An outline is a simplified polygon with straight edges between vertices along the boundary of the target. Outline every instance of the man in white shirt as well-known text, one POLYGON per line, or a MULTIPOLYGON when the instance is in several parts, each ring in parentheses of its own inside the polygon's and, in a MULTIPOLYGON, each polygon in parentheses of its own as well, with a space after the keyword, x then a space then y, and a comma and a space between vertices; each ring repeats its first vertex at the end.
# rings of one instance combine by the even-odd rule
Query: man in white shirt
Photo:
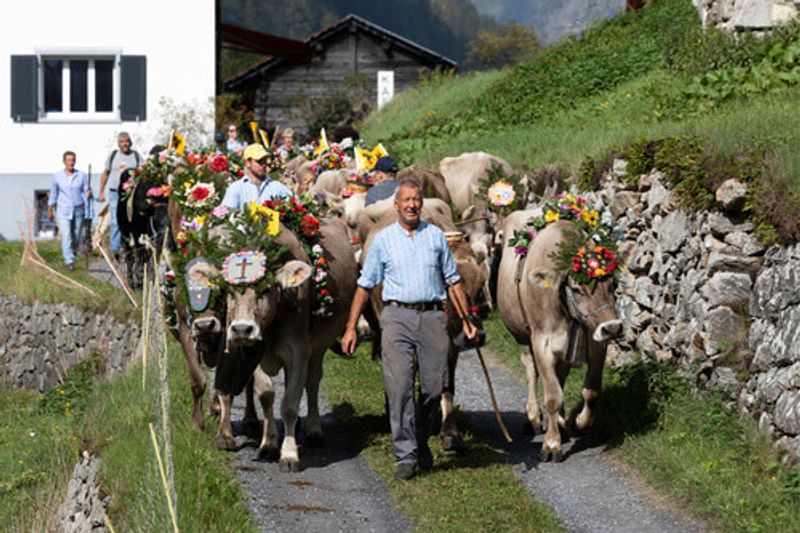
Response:
POLYGON ((273 200, 280 197, 292 196, 292 191, 280 181, 271 179, 267 172, 266 167, 269 155, 261 144, 252 144, 246 148, 243 155, 246 171, 246 176, 228 186, 221 205, 234 209, 245 209, 251 201, 260 204, 268 200, 273 200))

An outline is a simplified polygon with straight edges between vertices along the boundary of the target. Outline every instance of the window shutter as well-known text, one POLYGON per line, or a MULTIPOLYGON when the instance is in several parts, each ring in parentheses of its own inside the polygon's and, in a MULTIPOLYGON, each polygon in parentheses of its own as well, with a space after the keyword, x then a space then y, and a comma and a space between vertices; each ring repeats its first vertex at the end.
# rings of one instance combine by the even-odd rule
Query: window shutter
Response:
POLYGON ((36 55, 11 55, 11 115, 14 122, 36 122, 38 118, 38 59, 36 55))
POLYGON ((120 66, 120 77, 121 81, 120 98, 120 118, 124 121, 141 121, 146 120, 146 56, 122 56, 120 66))

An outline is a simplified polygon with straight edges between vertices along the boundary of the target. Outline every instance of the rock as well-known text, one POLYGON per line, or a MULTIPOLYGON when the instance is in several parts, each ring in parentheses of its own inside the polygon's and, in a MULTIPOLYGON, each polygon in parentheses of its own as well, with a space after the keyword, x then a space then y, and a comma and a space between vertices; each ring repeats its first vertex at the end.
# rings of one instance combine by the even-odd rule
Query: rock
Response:
POLYGON ((725 243, 717 239, 711 234, 706 234, 703 240, 703 245, 704 251, 713 252, 717 252, 725 254, 733 254, 737 252, 737 249, 732 246, 725 243))
MULTIPOLYGON (((639 176, 638 183, 638 189, 641 191, 646 191, 652 188, 654 184, 658 183, 663 180, 664 174, 657 170, 653 169, 649 174, 643 174, 639 176)), ((648 199, 648 203, 652 204, 648 199)))
POLYGON ((756 397, 763 407, 769 406, 775 403, 783 392, 800 388, 800 362, 790 367, 778 368, 771 368, 759 376, 756 387, 756 397))
MULTIPOLYGON (((667 197, 669 193, 667 189, 656 179, 649 187, 649 191, 645 196, 645 200, 648 206, 646 212, 654 215, 659 213, 661 205, 667 197)), ((640 189, 641 187, 641 180, 640 182, 640 189)))
POLYGON ((727 211, 732 212, 739 212, 744 207, 748 189, 745 183, 735 178, 731 178, 723 182, 715 192, 716 201, 727 211))
POLYGON ((641 196, 639 193, 630 191, 618 191, 611 199, 609 208, 614 219, 616 219, 625 214, 629 208, 632 208, 638 204, 641 196))
POLYGON ((743 317, 736 313, 728 307, 723 306, 712 309, 706 316, 704 328, 708 336, 708 343, 711 348, 717 351, 724 351, 732 346, 730 344, 742 341, 746 338, 747 331, 743 317))
POLYGON ((701 291, 707 301, 709 306, 713 307, 721 305, 746 305, 750 300, 752 282, 750 278, 747 274, 731 272, 717 272, 711 278, 703 287, 701 291))
POLYGON ((772 417, 766 412, 761 412, 758 422, 758 426, 759 432, 766 436, 772 436, 774 432, 774 426, 772 421, 772 417))
POLYGON ((742 231, 735 231, 728 234, 724 237, 725 242, 741 251, 744 254, 748 256, 758 255, 765 251, 765 246, 760 241, 750 234, 742 231))
POLYGON ((612 163, 612 169, 611 171, 615 178, 620 179, 626 176, 627 174, 628 163, 627 160, 621 159, 614 159, 612 163))
POLYGON ((689 236, 689 220, 685 213, 681 211, 675 211, 665 217, 658 230, 658 239, 662 250, 666 253, 673 253, 680 249, 680 248, 689 236))
MULTIPOLYGON (((748 232, 753 231, 753 224, 749 222, 743 222, 724 214, 714 212, 710 212, 706 221, 709 229, 715 236, 723 238, 727 234, 735 231, 748 232)), ((704 226, 704 233, 708 233, 704 226)))
POLYGON ((762 264, 760 258, 740 255, 732 255, 719 252, 711 252, 708 258, 707 267, 710 273, 721 272, 744 272, 754 276, 762 264))
POLYGON ((775 426, 783 432, 795 435, 800 434, 800 391, 796 390, 783 392, 775 405, 774 416, 774 420, 775 426))
POLYGON ((646 307, 651 307, 654 296, 657 288, 649 277, 639 277, 634 281, 633 288, 633 299, 640 305, 646 307))
POLYGON ((708 382, 708 387, 713 390, 719 391, 730 397, 737 397, 743 385, 737 378, 735 372, 730 368, 722 366, 714 368, 708 382))
POLYGON ((657 352, 663 349, 660 337, 652 326, 649 327, 640 334, 637 340, 637 346, 643 354, 650 358, 655 358, 657 352))

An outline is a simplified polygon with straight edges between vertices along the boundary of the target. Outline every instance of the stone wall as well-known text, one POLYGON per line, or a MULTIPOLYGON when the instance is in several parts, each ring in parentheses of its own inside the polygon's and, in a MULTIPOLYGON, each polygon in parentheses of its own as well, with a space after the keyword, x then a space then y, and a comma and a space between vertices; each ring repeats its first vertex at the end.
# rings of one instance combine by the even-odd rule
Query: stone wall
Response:
POLYGON ((25 304, 15 296, 1 295, 0 303, 0 379, 15 387, 31 389, 45 392, 57 386, 69 367, 97 352, 102 356, 105 363, 106 372, 111 375, 121 371, 132 357, 140 335, 139 325, 133 322, 121 325, 112 315, 100 315, 64 303, 52 304, 39 303, 25 304))
POLYGON ((728 30, 751 31, 757 31, 766 30, 798 18, 798 2, 794 0, 692 0, 703 22, 704 27, 713 26, 728 30))
POLYGON ((733 179, 724 183, 715 195, 721 211, 692 213, 679 210, 676 194, 664 187, 660 172, 639 176, 635 185, 623 185, 619 179, 625 172, 624 161, 616 161, 603 189, 595 197, 609 209, 615 224, 625 235, 618 254, 627 265, 620 277, 616 308, 625 325, 623 337, 609 348, 609 362, 617 365, 639 356, 673 361, 696 376, 699 386, 721 391, 734 404, 758 420, 761 431, 775 438, 776 446, 789 452, 787 458, 792 462, 800 459, 800 246, 765 248, 753 234, 753 225, 740 219, 746 187, 733 179))
POLYGON ((66 498, 59 508, 58 515, 58 531, 64 533, 83 533, 88 532, 103 533, 108 531, 106 524, 107 510, 111 500, 111 496, 103 494, 97 476, 101 461, 98 457, 90 455, 87 451, 84 451, 75 466, 68 487, 66 498))

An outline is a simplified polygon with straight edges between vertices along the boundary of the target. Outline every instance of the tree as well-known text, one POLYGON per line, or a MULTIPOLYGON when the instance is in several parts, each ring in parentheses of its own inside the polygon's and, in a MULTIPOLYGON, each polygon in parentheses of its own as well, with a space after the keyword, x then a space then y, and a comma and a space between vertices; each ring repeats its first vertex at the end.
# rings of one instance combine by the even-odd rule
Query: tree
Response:
POLYGON ((497 68, 516 64, 534 58, 541 48, 539 40, 535 30, 516 21, 501 26, 495 33, 481 30, 475 38, 469 43, 468 64, 480 69, 497 68))

